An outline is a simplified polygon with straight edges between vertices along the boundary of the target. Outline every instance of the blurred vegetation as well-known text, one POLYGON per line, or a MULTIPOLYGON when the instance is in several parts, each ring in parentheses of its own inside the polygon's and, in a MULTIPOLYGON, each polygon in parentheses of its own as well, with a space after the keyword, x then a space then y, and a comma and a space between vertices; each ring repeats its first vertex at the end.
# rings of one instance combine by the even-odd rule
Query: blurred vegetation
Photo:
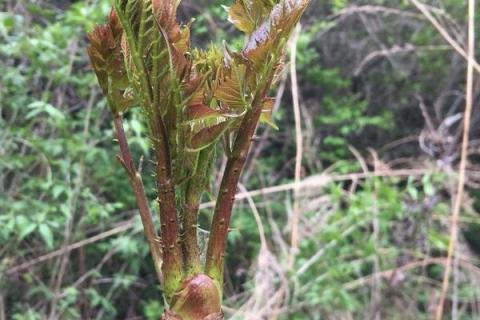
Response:
MULTIPOLYGON (((293 270, 286 268, 294 193, 289 191, 262 195, 253 199, 263 221, 268 248, 260 247, 258 224, 247 201, 238 201, 229 242, 225 287, 227 319, 429 319, 438 302, 445 252, 448 245, 449 218, 459 156, 461 118, 464 102, 465 62, 449 48, 435 30, 408 1, 380 0, 314 0, 306 15, 298 41, 297 68, 301 98, 303 141, 302 176, 312 186, 301 189, 300 249, 293 270)), ((163 311, 163 302, 126 176, 116 161, 111 120, 86 58, 86 34, 109 13, 109 1, 4 0, 0 4, 0 269, 0 319, 158 319, 163 311), (98 235, 105 235, 88 243, 35 263, 38 257, 98 235), (33 261, 28 267, 15 270, 16 266, 33 261)), ((480 318, 480 250, 479 135, 480 112, 473 115, 467 187, 454 277, 448 297, 445 318, 470 319, 480 318)), ((280 85, 281 101, 274 117, 279 130, 261 127, 241 184, 249 191, 293 182, 296 149, 289 76, 287 72, 280 85)), ((183 1, 180 15, 187 23, 193 15, 199 16, 192 26, 201 47, 226 36, 239 45, 244 41, 227 22, 224 6, 231 2, 213 0, 183 1)), ((455 0, 429 1, 440 9, 434 14, 464 44, 466 3, 455 0)), ((152 195, 148 143, 144 137, 145 126, 136 112, 128 115, 127 130, 136 160, 144 156, 143 171, 152 195)), ((205 207, 201 219, 206 228, 212 211, 205 207)), ((475 97, 480 93, 480 87, 475 86, 475 97)))

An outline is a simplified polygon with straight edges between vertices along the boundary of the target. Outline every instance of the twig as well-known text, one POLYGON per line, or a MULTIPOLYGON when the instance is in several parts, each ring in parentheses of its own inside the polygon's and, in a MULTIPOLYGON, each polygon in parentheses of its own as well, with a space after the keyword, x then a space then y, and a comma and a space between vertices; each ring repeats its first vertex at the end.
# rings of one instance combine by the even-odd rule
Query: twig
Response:
POLYGON ((464 117, 463 134, 458 183, 457 190, 452 216, 449 244, 447 258, 445 265, 445 270, 443 279, 440 299, 436 312, 436 319, 441 320, 443 315, 443 308, 449 285, 449 281, 451 270, 452 258, 455 250, 458 234, 458 224, 465 186, 465 176, 468 152, 470 127, 471 123, 471 116, 473 105, 474 56, 475 50, 475 32, 474 28, 475 16, 475 0, 469 0, 468 5, 468 62, 467 69, 466 92, 466 103, 464 117))
POLYGON ((437 30, 446 41, 465 59, 469 62, 476 71, 480 73, 480 64, 476 61, 474 56, 467 53, 456 40, 452 38, 448 32, 435 18, 425 6, 425 5, 421 3, 417 0, 410 0, 417 8, 431 23, 437 30))
POLYGON ((347 290, 353 290, 367 284, 367 283, 375 281, 376 278, 392 278, 396 273, 401 272, 408 271, 408 270, 420 267, 424 267, 430 264, 441 264, 445 262, 445 258, 428 258, 421 260, 417 261, 413 261, 401 266, 392 269, 379 272, 368 275, 347 283, 343 286, 347 290))
POLYGON ((299 95, 296 65, 296 59, 298 38, 301 30, 301 25, 298 24, 292 36, 290 44, 290 69, 291 87, 293 106, 295 126, 296 153, 295 162, 295 168, 294 179, 295 183, 293 205, 293 214, 291 220, 291 228, 290 251, 288 259, 288 267, 292 269, 298 249, 299 236, 298 235, 299 222, 301 213, 300 212, 299 198, 300 192, 300 184, 302 165, 303 144, 302 133, 301 118, 299 100, 299 95))
POLYGON ((38 264, 49 260, 59 256, 65 253, 85 246, 124 232, 130 229, 134 226, 133 220, 129 220, 114 228, 94 236, 77 242, 52 252, 21 264, 11 268, 6 271, 6 275, 11 275, 16 273, 30 268, 38 264))
POLYGON ((353 73, 355 76, 359 76, 368 65, 373 61, 379 58, 385 57, 389 58, 391 56, 405 54, 412 52, 428 51, 447 50, 452 50, 451 46, 443 45, 435 46, 437 45, 427 46, 415 46, 409 43, 402 46, 398 45, 394 45, 393 47, 377 50, 370 53, 360 62, 353 73))
MULTIPOLYGON (((267 244, 267 242, 265 234, 265 230, 260 215, 253 199, 250 195, 246 199, 252 211, 252 213, 254 217, 258 228, 261 245, 261 247, 260 252, 261 252, 268 249, 267 244)), ((247 194, 249 193, 243 184, 239 184, 239 189, 243 192, 247 194)))
POLYGON ((5 310, 5 306, 4 299, 3 295, 0 294, 0 320, 6 320, 5 310))
MULTIPOLYGON (((118 248, 115 246, 108 251, 97 266, 90 270, 84 274, 73 283, 73 284, 69 285, 69 288, 77 288, 90 277, 94 275, 96 273, 100 272, 101 269, 106 262, 111 259, 111 258, 116 252, 118 248)), ((59 296, 60 299, 65 297, 67 295, 67 291, 65 289, 59 296)))
MULTIPOLYGON (((308 190, 328 185, 329 183, 362 179, 367 179, 373 177, 397 177, 420 176, 432 173, 432 170, 420 169, 400 169, 398 170, 380 170, 376 172, 362 173, 354 173, 342 175, 332 175, 320 174, 311 176, 301 181, 299 185, 302 190, 308 190)), ((237 193, 234 200, 246 199, 249 195, 253 197, 288 191, 295 189, 295 183, 288 183, 285 184, 264 188, 248 192, 249 193, 237 193)), ((210 208, 216 205, 212 200, 211 202, 204 203, 199 207, 202 209, 210 208)))
POLYGON ((357 14, 363 14, 361 13, 370 14, 374 14, 395 15, 402 16, 412 18, 421 18, 422 16, 418 14, 412 12, 383 6, 371 5, 363 5, 359 6, 355 5, 351 5, 329 16, 328 18, 335 18, 357 14))

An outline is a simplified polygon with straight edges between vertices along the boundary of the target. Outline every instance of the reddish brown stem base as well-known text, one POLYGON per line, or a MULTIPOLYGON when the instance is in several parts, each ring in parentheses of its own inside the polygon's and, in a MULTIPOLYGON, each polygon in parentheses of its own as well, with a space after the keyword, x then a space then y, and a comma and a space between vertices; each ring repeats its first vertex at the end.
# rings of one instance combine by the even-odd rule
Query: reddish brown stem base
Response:
POLYGON ((224 320, 223 314, 221 311, 221 302, 220 291, 215 281, 206 275, 202 274, 197 274, 183 281, 180 289, 174 296, 172 300, 171 307, 162 317, 162 320, 224 320))

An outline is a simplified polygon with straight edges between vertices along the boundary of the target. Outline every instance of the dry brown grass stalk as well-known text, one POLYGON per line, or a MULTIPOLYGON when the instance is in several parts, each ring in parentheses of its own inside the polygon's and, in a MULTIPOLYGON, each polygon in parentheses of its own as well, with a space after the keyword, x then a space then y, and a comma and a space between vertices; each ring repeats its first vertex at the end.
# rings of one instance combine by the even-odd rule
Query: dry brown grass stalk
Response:
POLYGON ((298 226, 301 215, 299 202, 300 190, 300 185, 302 166, 303 144, 303 139, 300 109, 299 94, 296 65, 297 44, 301 28, 300 23, 295 30, 291 40, 290 49, 290 66, 291 88, 293 105, 295 128, 296 155, 295 160, 295 174, 294 178, 295 184, 294 191, 293 214, 291 218, 291 244, 290 242, 291 250, 288 260, 288 265, 290 269, 293 267, 298 248, 298 226))
POLYGON ((463 133, 458 182, 452 214, 452 218, 449 242, 447 257, 442 285, 441 294, 437 308, 435 319, 441 320, 443 316, 443 310, 445 301, 449 286, 449 282, 452 269, 452 262, 458 238, 458 222, 462 205, 465 186, 466 168, 467 162, 472 109, 473 109, 473 87, 474 75, 475 31, 474 27, 475 17, 475 0, 469 0, 468 5, 468 59, 466 81, 466 103, 464 117, 463 133))

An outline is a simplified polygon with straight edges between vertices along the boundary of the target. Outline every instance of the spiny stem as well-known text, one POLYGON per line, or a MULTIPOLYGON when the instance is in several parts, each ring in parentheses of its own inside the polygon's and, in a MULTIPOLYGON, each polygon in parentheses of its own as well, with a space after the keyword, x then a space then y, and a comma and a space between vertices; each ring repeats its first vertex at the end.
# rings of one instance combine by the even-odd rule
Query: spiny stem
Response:
POLYGON ((177 212, 175 200, 175 186, 172 177, 171 161, 167 139, 166 130, 160 118, 156 117, 158 111, 154 111, 154 117, 152 117, 151 122, 153 136, 158 138, 154 140, 154 147, 157 161, 156 170, 156 178, 161 227, 161 234, 163 249, 163 271, 165 275, 165 281, 164 286, 167 299, 170 299, 177 289, 181 282, 183 275, 183 268, 179 232, 179 224, 177 218, 177 212))
POLYGON ((140 174, 137 170, 135 166, 131 155, 123 126, 122 118, 120 114, 114 116, 114 122, 116 134, 120 149, 121 154, 119 158, 128 175, 130 184, 134 192, 144 230, 145 235, 151 251, 156 271, 160 282, 163 283, 162 270, 162 255, 159 237, 157 236, 145 194, 143 182, 140 174))
POLYGON ((213 148, 208 148, 200 151, 197 162, 197 167, 194 174, 190 179, 186 188, 185 203, 183 215, 183 245, 186 275, 193 275, 201 271, 200 260, 200 252, 198 244, 197 232, 198 226, 198 213, 202 194, 208 188, 209 167, 213 152, 213 148))
POLYGON ((234 143, 232 155, 229 157, 220 187, 211 227, 210 238, 209 237, 205 270, 206 274, 221 284, 223 280, 223 272, 225 251, 232 210, 235 198, 235 195, 240 176, 246 161, 246 158, 250 148, 252 138, 255 133, 262 111, 263 102, 271 86, 273 75, 271 75, 266 82, 257 93, 252 103, 252 107, 245 116, 242 122, 234 143))

